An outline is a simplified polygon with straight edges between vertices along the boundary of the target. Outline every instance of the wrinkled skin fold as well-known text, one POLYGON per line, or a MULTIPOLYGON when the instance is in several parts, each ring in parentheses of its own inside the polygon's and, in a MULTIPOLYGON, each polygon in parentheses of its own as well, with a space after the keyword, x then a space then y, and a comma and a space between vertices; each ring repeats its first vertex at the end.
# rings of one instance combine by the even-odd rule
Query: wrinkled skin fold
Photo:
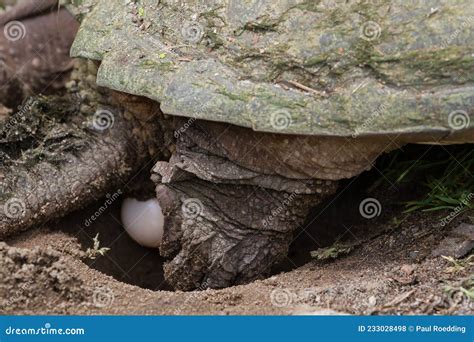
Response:
POLYGON ((157 199, 164 204, 164 211, 167 218, 164 240, 160 248, 162 255, 169 259, 164 268, 167 281, 176 289, 191 290, 198 288, 220 288, 249 282, 267 275, 271 271, 271 267, 283 259, 287 254, 293 231, 303 222, 310 207, 318 203, 323 196, 295 195, 264 189, 256 186, 242 185, 218 185, 208 182, 193 179, 188 181, 177 182, 171 185, 163 184, 157 186, 157 199))

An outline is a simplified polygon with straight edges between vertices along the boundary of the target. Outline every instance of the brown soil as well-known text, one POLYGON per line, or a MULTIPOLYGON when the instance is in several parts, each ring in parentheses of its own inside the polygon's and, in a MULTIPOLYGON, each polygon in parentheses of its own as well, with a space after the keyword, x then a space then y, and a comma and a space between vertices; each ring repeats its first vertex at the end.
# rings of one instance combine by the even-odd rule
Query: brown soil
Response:
POLYGON ((462 222, 471 224, 472 211, 462 214, 444 228, 439 226, 440 218, 447 214, 417 213, 406 216, 394 203, 401 194, 384 194, 382 216, 372 220, 362 219, 355 214, 360 201, 340 193, 322 215, 313 215, 314 222, 299 232, 286 263, 280 266, 274 276, 245 285, 219 290, 207 290, 184 293, 170 291, 164 282, 161 267, 162 260, 156 251, 142 248, 128 238, 119 224, 119 202, 111 208, 89 227, 84 226, 85 221, 101 204, 72 215, 56 223, 30 231, 0 244, 0 314, 153 314, 158 315, 211 314, 330 314, 337 313, 360 314, 474 314, 474 306, 460 290, 473 276, 473 264, 466 263, 454 271, 452 263, 439 256, 434 256, 462 222), (330 246, 335 242, 353 246, 351 253, 326 261, 312 260, 308 253, 320 246, 330 246), (106 255, 91 260, 86 250, 92 246, 92 239, 98 232, 102 245, 112 248, 106 255))

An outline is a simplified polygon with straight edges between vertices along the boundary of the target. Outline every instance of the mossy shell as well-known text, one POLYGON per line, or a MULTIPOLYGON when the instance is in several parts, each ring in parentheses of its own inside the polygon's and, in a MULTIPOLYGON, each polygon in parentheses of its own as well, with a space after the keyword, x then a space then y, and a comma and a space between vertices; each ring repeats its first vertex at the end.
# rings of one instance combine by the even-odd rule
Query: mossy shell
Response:
POLYGON ((144 96, 160 102, 163 112, 168 114, 229 123, 251 128, 257 131, 289 134, 345 136, 386 134, 409 135, 432 133, 434 137, 456 134, 464 141, 474 141, 474 7, 471 0, 440 1, 332 0, 167 0, 115 1, 97 0, 93 1, 75 1, 74 11, 83 15, 82 25, 72 48, 72 55, 102 61, 97 77, 99 85, 123 92, 144 96))

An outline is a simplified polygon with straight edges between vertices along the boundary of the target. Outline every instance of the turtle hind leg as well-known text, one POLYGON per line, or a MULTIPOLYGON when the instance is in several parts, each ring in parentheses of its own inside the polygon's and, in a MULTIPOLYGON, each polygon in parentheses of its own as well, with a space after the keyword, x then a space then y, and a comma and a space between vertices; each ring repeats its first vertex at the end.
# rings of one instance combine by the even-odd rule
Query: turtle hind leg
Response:
POLYGON ((291 194, 262 188, 258 186, 242 185, 216 184, 196 179, 191 179, 186 181, 176 182, 170 185, 160 183, 157 187, 157 197, 162 206, 165 216, 165 232, 160 250, 161 254, 170 260, 165 265, 165 278, 175 289, 190 290, 198 288, 221 288, 238 284, 243 284, 267 275, 273 266, 285 257, 295 229, 303 223, 310 208, 320 200, 321 196, 291 194))
POLYGON ((293 233, 304 221, 311 207, 336 191, 337 182, 323 181, 315 179, 295 179, 275 173, 269 174, 249 169, 228 158, 210 130, 202 130, 197 123, 177 132, 176 148, 168 162, 159 162, 154 166, 152 179, 156 182, 156 195, 165 215, 164 233, 159 252, 169 261, 165 265, 165 277, 172 287, 182 290, 190 290, 198 288, 220 288, 252 281, 268 274, 272 267, 286 256, 293 233))

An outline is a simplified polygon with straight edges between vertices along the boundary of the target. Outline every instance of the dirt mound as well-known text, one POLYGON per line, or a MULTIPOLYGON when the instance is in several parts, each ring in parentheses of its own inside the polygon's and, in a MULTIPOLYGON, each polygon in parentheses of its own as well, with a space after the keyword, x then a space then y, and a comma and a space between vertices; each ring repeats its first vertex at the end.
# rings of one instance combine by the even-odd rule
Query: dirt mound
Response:
POLYGON ((18 308, 31 310, 32 313, 45 312, 67 312, 69 307, 83 302, 89 292, 70 266, 71 259, 48 247, 44 248, 24 249, 11 247, 4 243, 0 243, 0 313, 17 313, 18 308))
MULTIPOLYGON (((14 314, 128 314, 136 315, 229 314, 326 314, 330 313, 367 314, 473 314, 474 306, 467 296, 465 291, 472 291, 474 262, 469 257, 450 261, 433 253, 454 232, 461 222, 469 222, 468 213, 457 218, 450 228, 435 228, 436 216, 421 213, 412 215, 395 228, 391 222, 377 221, 369 225, 377 228, 378 233, 370 238, 360 227, 353 226, 340 242, 354 246, 349 254, 339 256, 333 260, 312 260, 288 272, 283 272, 268 279, 220 290, 210 290, 187 292, 154 291, 126 282, 127 278, 117 272, 123 267, 135 277, 134 269, 146 276, 157 266, 150 268, 151 261, 133 261, 136 265, 132 272, 127 269, 129 263, 125 257, 134 258, 127 246, 126 235, 103 242, 114 251, 90 262, 83 252, 91 246, 80 243, 80 234, 73 235, 57 228, 43 228, 22 235, 8 243, 14 247, 0 244, 0 312, 14 314)), ((110 218, 108 228, 113 231, 115 221, 110 218)), ((298 262, 290 255, 291 263, 298 262)))

